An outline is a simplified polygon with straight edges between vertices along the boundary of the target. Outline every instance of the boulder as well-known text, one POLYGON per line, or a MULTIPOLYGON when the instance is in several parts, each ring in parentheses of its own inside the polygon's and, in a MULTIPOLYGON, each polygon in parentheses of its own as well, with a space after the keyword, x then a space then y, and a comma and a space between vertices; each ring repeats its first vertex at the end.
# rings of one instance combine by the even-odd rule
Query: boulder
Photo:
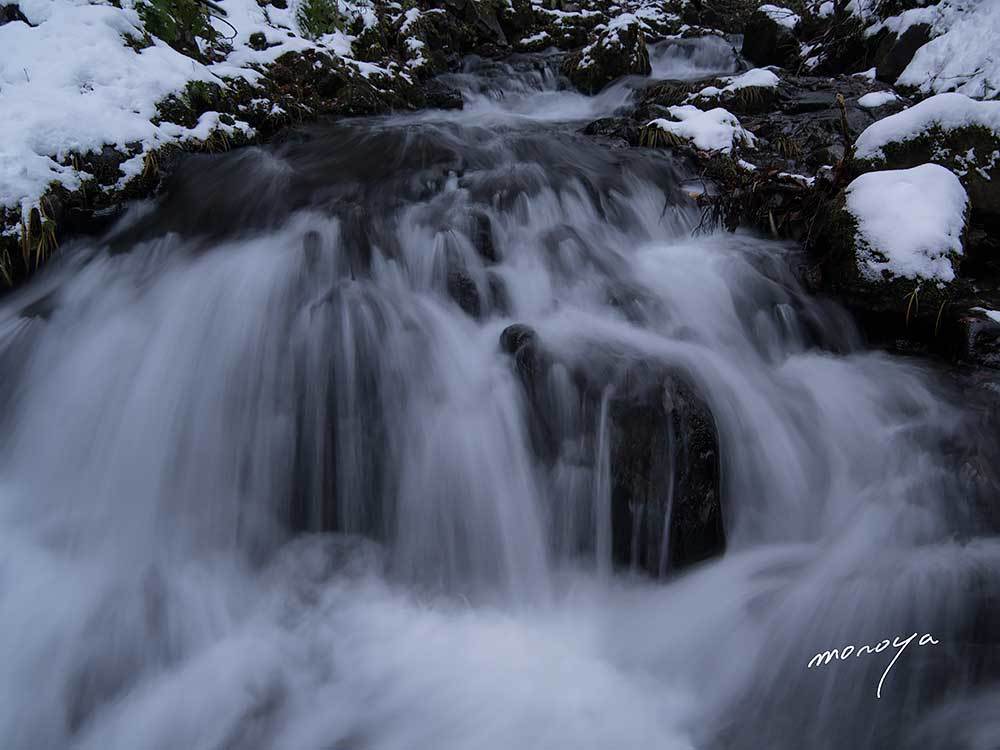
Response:
POLYGON ((644 36, 639 20, 630 14, 622 14, 606 25, 597 27, 590 43, 581 50, 567 58, 563 66, 563 72, 580 91, 589 94, 595 94, 614 80, 626 75, 648 75, 651 69, 644 36))
POLYGON ((0 7, 0 26, 13 22, 21 22, 31 26, 28 20, 21 11, 17 4, 7 4, 0 7))
POLYGON ((957 175, 969 194, 973 221, 996 228, 1000 225, 1000 101, 978 101, 957 93, 946 93, 931 97, 910 108, 876 122, 863 131, 855 143, 854 173, 877 169, 905 169, 929 162, 946 167, 957 175))
POLYGON ((964 291, 960 275, 969 223, 968 197, 957 176, 940 165, 926 164, 907 170, 888 170, 863 174, 849 184, 836 201, 822 229, 824 285, 861 316, 869 329, 880 329, 888 335, 900 335, 913 324, 933 329, 939 325, 943 306, 964 291))
MULTIPOLYGON (((720 493, 719 444, 714 419, 707 405, 687 379, 662 364, 614 356, 599 349, 578 362, 556 357, 546 350, 536 330, 517 323, 505 329, 500 336, 500 348, 511 356, 529 406, 529 424, 536 451, 550 467, 567 458, 564 453, 585 447, 583 461, 593 468, 596 483, 602 445, 608 459, 608 488, 611 506, 611 551, 615 564, 659 577, 721 553, 725 545, 720 493), (573 405, 567 413, 557 404, 573 405)), ((581 461, 577 454, 569 461, 581 461)))
POLYGON ((762 8, 751 15, 746 24, 741 52, 743 56, 758 66, 775 65, 786 68, 794 68, 800 63, 800 44, 793 31, 794 25, 789 26, 789 20, 784 20, 774 13, 768 13, 762 8))
POLYGON ((924 23, 910 25, 902 34, 890 33, 886 34, 880 42, 875 53, 876 59, 876 79, 890 84, 895 82, 912 60, 918 49, 928 42, 931 37, 931 25, 924 23))

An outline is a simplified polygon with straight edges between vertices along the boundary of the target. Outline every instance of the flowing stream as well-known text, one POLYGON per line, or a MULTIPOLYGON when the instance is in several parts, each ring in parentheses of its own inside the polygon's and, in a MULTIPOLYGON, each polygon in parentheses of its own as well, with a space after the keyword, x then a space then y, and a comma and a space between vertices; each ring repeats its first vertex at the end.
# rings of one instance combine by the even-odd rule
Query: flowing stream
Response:
MULTIPOLYGON (((0 303, 0 737, 5 750, 384 750, 740 748, 997 748, 1000 740, 995 644, 1000 547, 978 518, 976 492, 956 455, 996 442, 930 365, 866 350, 846 313, 800 289, 795 248, 751 235, 697 232, 701 213, 682 189, 692 176, 667 152, 610 147, 578 134, 578 127, 627 103, 637 83, 624 80, 592 99, 564 89, 551 59, 535 56, 500 64, 472 61, 449 81, 465 93, 465 110, 324 123, 270 147, 189 159, 157 201, 132 207, 106 237, 65 247, 61 262, 0 303), (685 374, 709 404, 719 434, 726 553, 718 559, 655 580, 611 564, 606 485, 599 448, 576 456, 565 433, 559 458, 543 462, 531 442, 525 394, 498 337, 512 322, 530 325, 550 350, 583 368, 611 359, 652 362, 685 374), (938 645, 910 645, 876 689, 895 649, 807 670, 817 651, 911 634, 933 633, 938 645)), ((696 79, 735 69, 727 45, 688 43, 652 51, 656 76, 696 79)), ((573 411, 556 389, 551 409, 573 411)))

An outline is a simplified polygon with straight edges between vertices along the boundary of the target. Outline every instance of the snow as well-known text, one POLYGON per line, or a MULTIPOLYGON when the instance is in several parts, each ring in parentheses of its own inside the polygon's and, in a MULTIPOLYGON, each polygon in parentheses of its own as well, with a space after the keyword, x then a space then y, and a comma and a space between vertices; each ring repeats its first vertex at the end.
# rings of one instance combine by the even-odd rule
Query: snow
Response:
POLYGON ((40 22, 36 29, 19 22, 0 26, 0 109, 5 114, 0 122, 0 207, 36 201, 51 181, 59 181, 72 190, 79 186, 81 174, 60 163, 74 152, 97 150, 107 143, 123 148, 131 142, 153 143, 164 137, 160 129, 149 121, 155 114, 155 103, 191 80, 214 81, 215 75, 159 41, 138 53, 123 44, 123 35, 142 36, 140 21, 135 11, 95 5, 78 6, 56 0, 59 9, 47 17, 31 13, 31 5, 21 6, 32 22, 40 22), (72 50, 72 54, 52 54, 57 50, 72 50))
POLYGON ((972 97, 987 99, 1000 96, 1000 56, 997 52, 1000 35, 1000 0, 944 0, 933 8, 935 17, 932 24, 932 32, 936 37, 919 49, 910 63, 897 80, 897 85, 910 86, 925 94, 949 91, 956 91, 972 97))
POLYGON ((699 149, 706 151, 716 151, 731 153, 734 147, 742 144, 753 145, 754 136, 743 128, 735 115, 722 108, 716 108, 704 111, 690 105, 679 105, 668 108, 669 114, 679 122, 662 119, 653 120, 648 125, 674 134, 691 141, 699 149))
POLYGON ((898 100, 899 98, 896 94, 890 91, 880 91, 878 92, 872 92, 862 96, 858 99, 857 104, 863 108, 877 108, 898 100))
POLYGON ((863 78, 869 81, 874 81, 876 78, 877 70, 874 66, 868 70, 852 74, 856 77, 863 78))
POLYGON ((753 87, 776 88, 780 81, 778 76, 768 69, 756 68, 738 76, 727 77, 720 79, 725 85, 721 88, 713 86, 706 87, 689 98, 712 98, 731 93, 743 88, 753 87))
POLYGON ((986 317, 995 322, 1000 324, 1000 311, 993 310, 981 307, 974 307, 969 309, 972 310, 970 311, 983 313, 986 317))
POLYGON ((891 170, 862 174, 846 188, 847 209, 857 220, 857 265, 861 276, 873 281, 882 280, 887 272, 890 277, 949 283, 956 277, 952 259, 963 254, 962 237, 968 205, 968 197, 957 176, 943 166, 925 164, 906 170, 891 170))
POLYGON ((788 29, 794 29, 800 22, 800 17, 790 9, 770 4, 761 5, 758 10, 768 16, 771 20, 788 29))
POLYGON ((944 93, 931 97, 908 109, 874 123, 861 133, 855 144, 856 157, 866 159, 875 159, 884 157, 883 149, 888 143, 908 140, 918 136, 934 126, 946 130, 975 125, 989 129, 1000 136, 1000 101, 978 101, 958 93, 944 93))
POLYGON ((543 30, 529 36, 525 37, 520 40, 520 45, 529 45, 544 41, 549 38, 549 33, 543 30))
MULTIPOLYGON (((311 43, 294 33, 294 9, 263 8, 254 0, 218 0, 235 32, 226 23, 214 22, 221 34, 231 38, 232 51, 225 60, 208 66, 179 53, 160 40, 137 52, 126 44, 126 36, 140 41, 145 33, 133 1, 123 0, 122 7, 71 0, 23 0, 18 4, 32 26, 17 21, 0 27, 0 208, 20 207, 24 211, 37 204, 52 181, 74 191, 90 176, 68 164, 72 156, 101 150, 106 144, 133 155, 123 168, 123 178, 135 174, 144 154, 169 142, 204 139, 212 129, 253 133, 244 122, 230 127, 219 122, 217 113, 207 113, 195 128, 188 129, 169 123, 153 124, 157 103, 170 94, 182 92, 191 80, 224 84, 226 78, 242 77, 253 83, 262 76, 258 69, 289 51, 319 48, 331 54, 348 55, 352 38, 338 32, 311 43), (250 49, 249 36, 259 30, 271 46, 264 50, 250 49)), ((342 2, 342 8, 351 11, 354 6, 342 2)))

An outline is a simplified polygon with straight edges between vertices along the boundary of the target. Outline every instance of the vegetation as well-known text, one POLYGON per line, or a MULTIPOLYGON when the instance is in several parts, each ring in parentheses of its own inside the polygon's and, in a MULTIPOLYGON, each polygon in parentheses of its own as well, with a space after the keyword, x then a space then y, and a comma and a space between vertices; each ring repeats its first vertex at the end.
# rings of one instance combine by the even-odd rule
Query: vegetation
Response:
POLYGON ((343 17, 340 11, 338 0, 301 0, 296 11, 296 18, 301 32, 307 37, 314 40, 333 32, 343 25, 343 17))
POLYGON ((225 16, 225 10, 210 0, 143 0, 137 6, 137 10, 143 22, 147 32, 161 39, 182 53, 197 59, 202 59, 202 53, 197 41, 199 38, 213 43, 219 35, 211 23, 212 16, 221 18, 225 16))

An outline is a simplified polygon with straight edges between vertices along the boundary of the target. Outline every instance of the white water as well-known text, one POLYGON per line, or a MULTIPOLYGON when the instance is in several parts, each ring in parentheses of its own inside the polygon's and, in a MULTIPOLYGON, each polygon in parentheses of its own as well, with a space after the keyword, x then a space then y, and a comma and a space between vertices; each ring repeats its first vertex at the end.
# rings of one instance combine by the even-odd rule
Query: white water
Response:
MULTIPOLYGON (((970 691, 964 638, 983 596, 995 595, 1000 548, 993 539, 962 539, 971 500, 942 444, 965 429, 961 408, 924 365, 865 351, 844 313, 804 296, 785 265, 791 248, 745 235, 690 235, 699 213, 673 191, 685 174, 663 153, 606 151, 557 123, 605 114, 628 100, 626 84, 593 99, 555 90, 552 75, 489 67, 466 75, 466 84, 491 76, 513 94, 499 100, 470 88, 466 112, 349 123, 315 130, 305 143, 198 162, 157 207, 137 208, 106 242, 70 248, 62 266, 0 303, 0 734, 8 750, 60 748, 115 750, 350 750, 535 748, 894 747, 975 719, 989 702, 970 691), (661 362, 689 375, 709 402, 720 433, 728 550, 723 558, 662 583, 609 569, 606 513, 594 494, 598 467, 572 460, 573 445, 550 467, 532 453, 523 395, 497 337, 514 321, 529 323, 560 357, 586 363, 595 353, 661 362), (903 654, 877 704, 873 694, 887 657, 805 670, 815 651, 915 631, 944 639, 939 651, 903 654), (458 262, 486 301, 492 275, 504 281, 511 309, 485 301, 482 321, 468 316, 445 294, 447 266, 458 262), (469 211, 488 216, 500 263, 485 263, 473 246, 469 211), (344 533, 292 533, 334 527, 344 533)), ((995 747, 996 723, 982 727, 965 747, 995 747)))

